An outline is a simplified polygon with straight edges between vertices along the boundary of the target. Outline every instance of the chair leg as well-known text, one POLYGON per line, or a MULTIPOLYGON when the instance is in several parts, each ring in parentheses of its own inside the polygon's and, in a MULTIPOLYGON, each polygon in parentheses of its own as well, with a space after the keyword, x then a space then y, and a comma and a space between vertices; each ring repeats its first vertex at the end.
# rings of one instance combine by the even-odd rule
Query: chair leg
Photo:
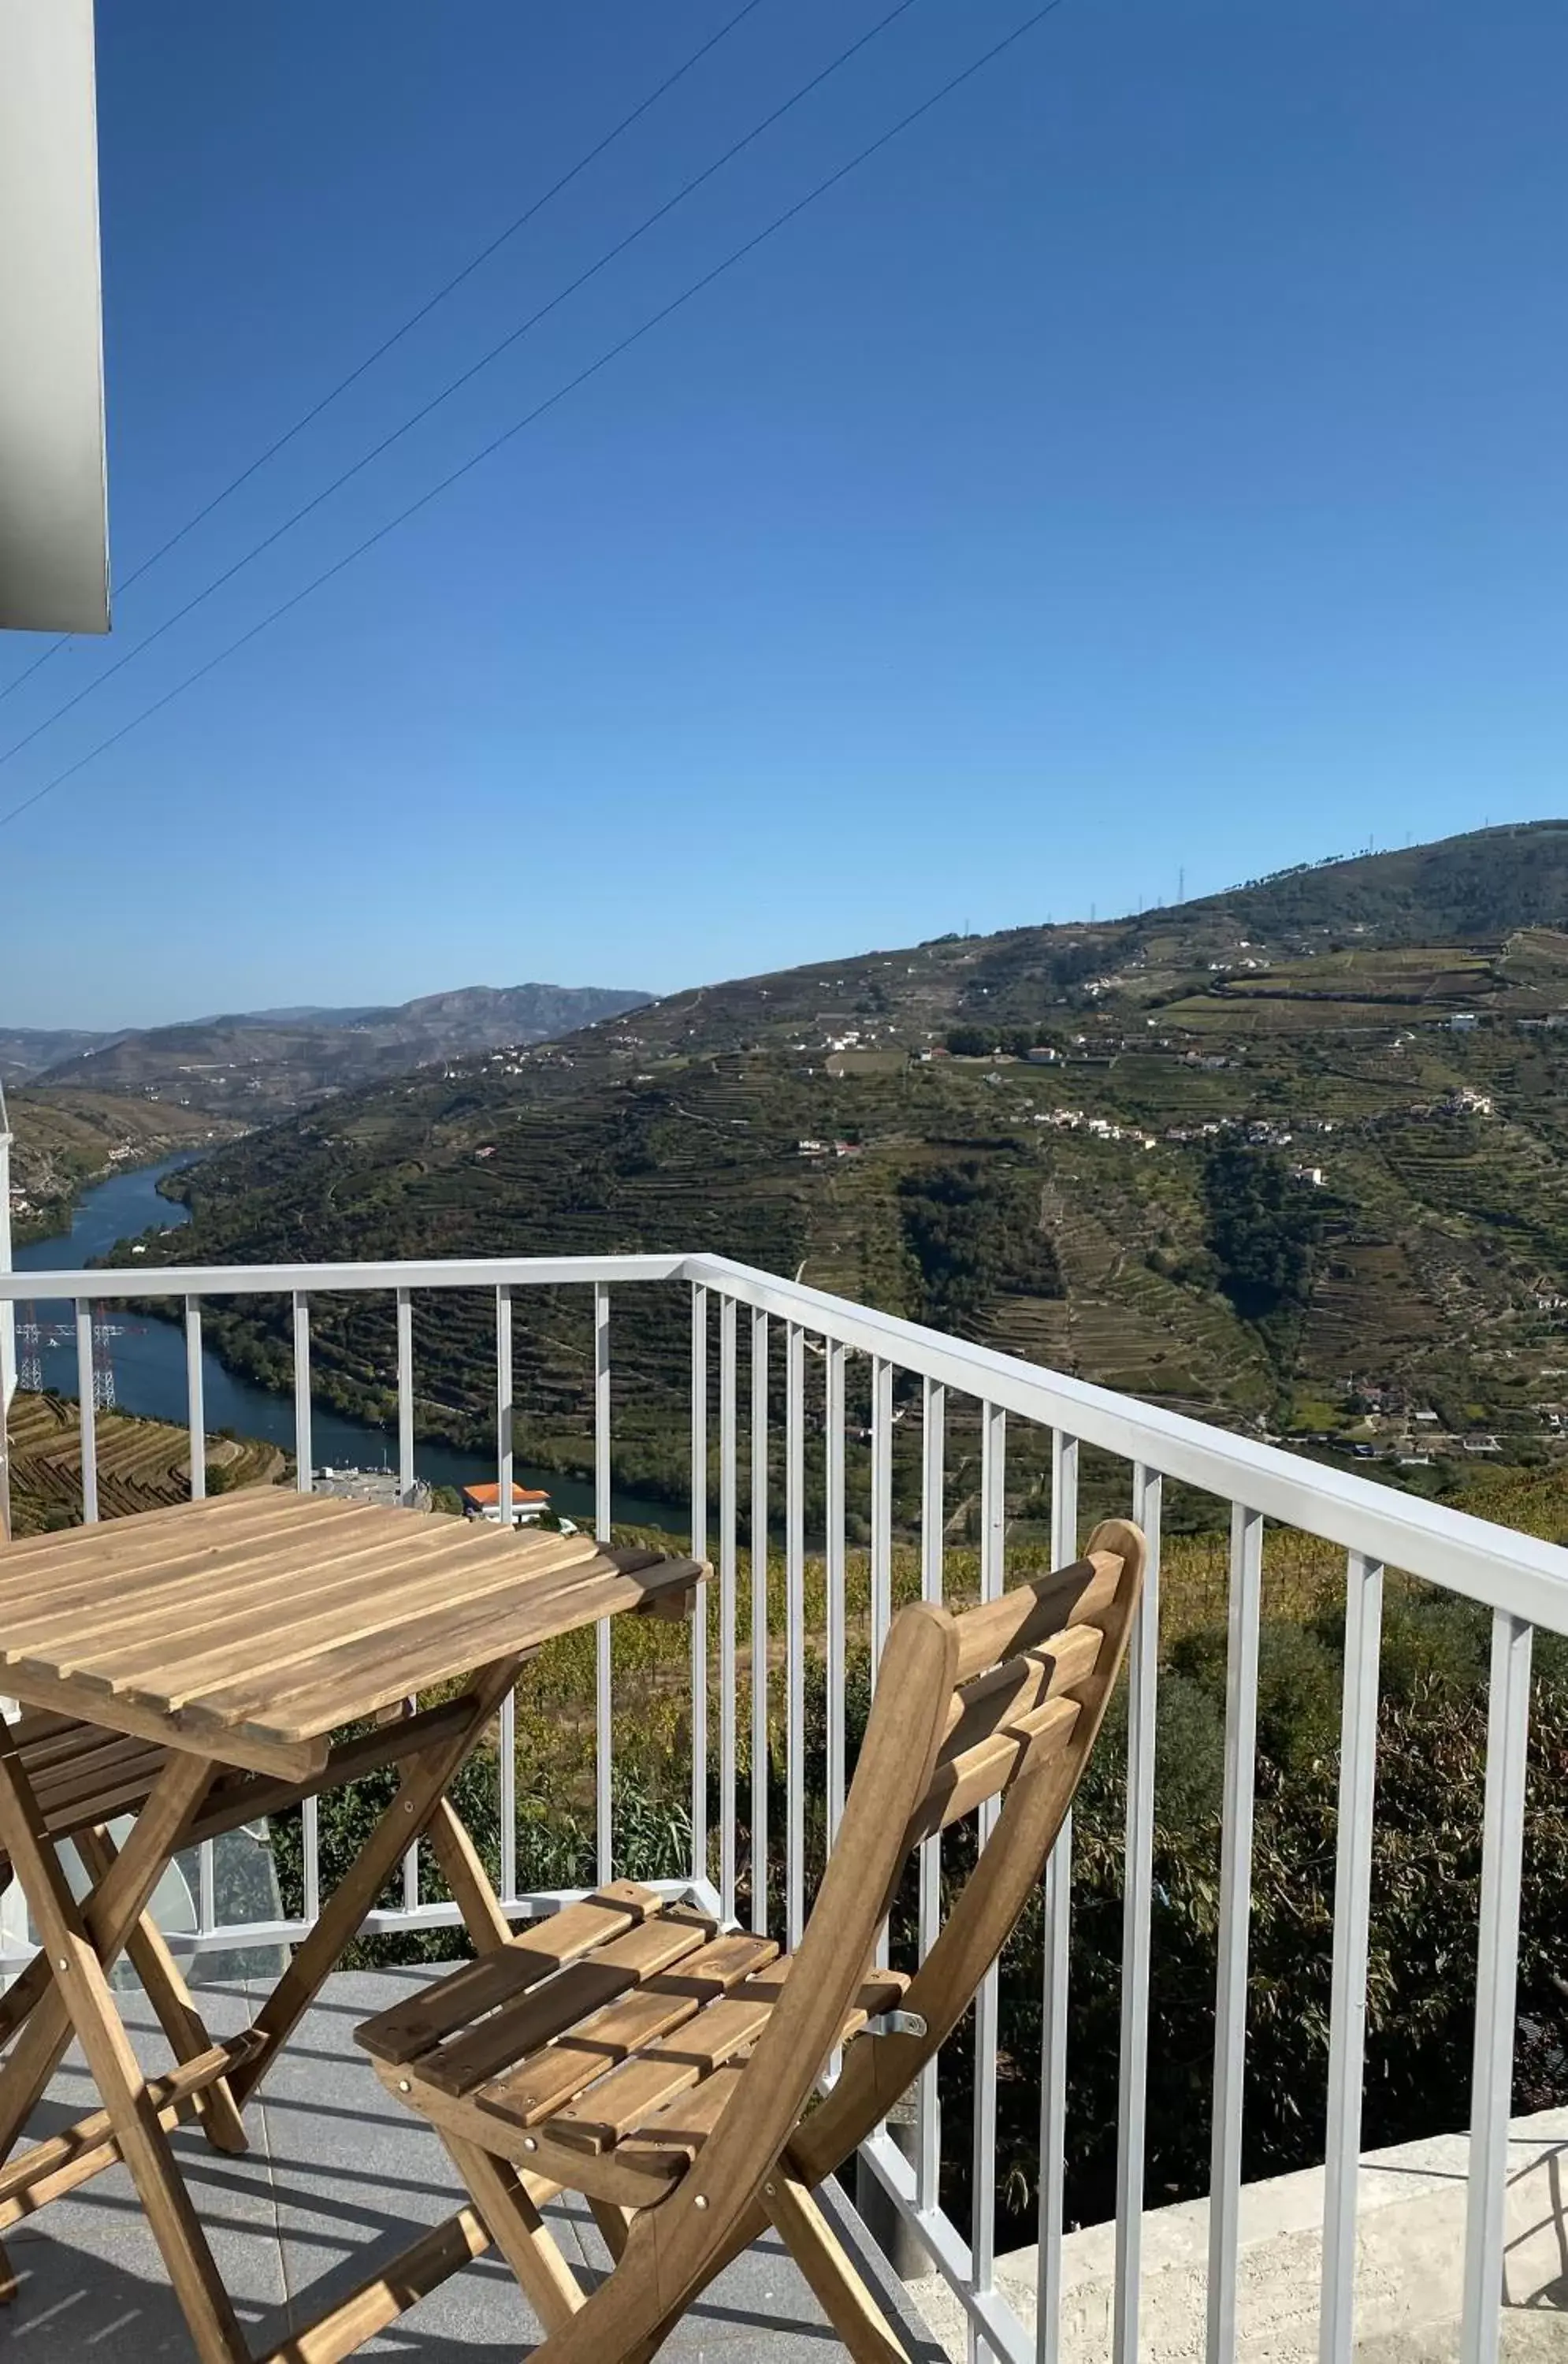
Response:
MULTIPOLYGON (((142 1915, 128 1939, 127 1951, 179 2064, 194 2059, 211 2048, 212 2040, 161 1933, 147 1913, 142 1915)), ((211 2146, 230 2157, 246 2154, 249 2145, 243 2121, 227 2080, 220 2078, 200 2097, 196 2112, 211 2146)), ((93 1882, 104 1880, 119 1853, 106 1829, 95 1828, 78 1833, 73 1843, 93 1882)))
MULTIPOLYGON (((43 1949, 55 1968, 57 2005, 81 2043, 125 2165, 130 2172, 202 2364, 246 2364, 248 2349, 208 2243, 163 2135, 157 2111, 116 2006, 106 1968, 84 1913, 71 1893, 13 1737, 7 1734, 0 1744, 0 1836, 24 1885, 43 1949)), ((132 1874, 139 1855, 152 1853, 157 1826, 144 1838, 140 1823, 120 1859, 132 1874)), ((210 1766, 194 1759, 190 1775, 198 1795, 211 1779, 210 1766)), ((51 2026, 41 2003, 28 2028, 51 2026)), ((102 1886, 88 1903, 104 1905, 102 1886)), ((139 1912, 153 1882, 136 1901, 139 1912)))
POLYGON ((16 2271, 3 2246, 0 2246, 0 2306, 13 2302, 18 2294, 19 2283, 16 2271))
MULTIPOLYGON (((104 1968, 111 1968, 144 1910, 195 1807, 212 1779, 212 1767, 196 1757, 181 1757, 161 1773, 109 1876, 83 1904, 81 1913, 104 1968)), ((17 1979, 6 2000, 6 2032, 18 2031, 0 2077, 0 2160, 7 2158, 69 2047, 72 2024, 49 1952, 41 1948, 17 1979)), ((12 1760, 10 1738, 0 1715, 0 1766, 12 1760)))
POLYGON ((906 2347, 893 2333, 808 2188, 781 2162, 762 2185, 762 2203, 855 2364, 908 2364, 906 2347))
POLYGON ((589 2196, 589 2206, 595 2221, 610 2254, 613 2264, 618 2264, 625 2251, 632 2213, 617 2204, 589 2196))
POLYGON ((547 2336, 567 2322, 585 2305, 584 2292, 544 2221, 510 2167, 484 2151, 449 2134, 441 2138, 496 2246, 511 2266, 527 2298, 535 2309, 547 2336))

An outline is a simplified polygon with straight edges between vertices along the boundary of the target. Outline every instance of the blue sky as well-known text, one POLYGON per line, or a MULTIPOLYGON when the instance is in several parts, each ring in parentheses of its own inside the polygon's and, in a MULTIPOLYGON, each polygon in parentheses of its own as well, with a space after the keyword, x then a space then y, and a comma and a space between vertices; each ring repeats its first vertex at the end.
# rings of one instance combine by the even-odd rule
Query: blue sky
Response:
MULTIPOLYGON (((0 1023, 144 1024, 215 1008, 376 998, 531 977, 661 988, 864 947, 1173 898, 1299 858, 1562 810, 1568 556, 1562 247, 1568 17, 1556 1, 1065 0, 1046 21, 852 177, 283 619, 0 832, 0 1023)), ((121 579, 720 25, 740 0, 333 1, 216 9, 206 0, 98 0, 112 538, 121 579)), ((546 323, 0 771, 2 812, 92 750, 597 356, 1026 17, 1035 0, 917 0, 850 64, 546 323)), ((677 89, 291 447, 118 600, 113 641, 72 645, 0 703, 0 757, 884 14, 892 0, 763 0, 677 89)), ((6 636, 0 690, 44 643, 6 636)))

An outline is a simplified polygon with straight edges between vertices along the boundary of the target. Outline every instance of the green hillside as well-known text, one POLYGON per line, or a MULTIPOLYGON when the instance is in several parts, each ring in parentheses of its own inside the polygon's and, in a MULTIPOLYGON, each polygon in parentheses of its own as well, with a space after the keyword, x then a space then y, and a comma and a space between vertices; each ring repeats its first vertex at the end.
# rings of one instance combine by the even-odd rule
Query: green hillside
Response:
POLYGON ((12 1088, 6 1098, 15 1141, 12 1162, 14 1232, 19 1243, 69 1228, 73 1203, 83 1189, 119 1169, 150 1164, 164 1155, 231 1139, 239 1128, 231 1121, 125 1093, 92 1090, 61 1091, 31 1086, 12 1088))
MULTIPOLYGON (((946 941, 680 994, 533 1052, 486 1054, 343 1098, 235 1143, 190 1176, 195 1228, 161 1252, 211 1261, 711 1248, 945 1327, 1149 1399, 1378 1462, 1402 1483, 1438 1487, 1483 1461, 1553 1459, 1568 1413, 1568 826, 1537 824, 1307 871, 1137 919, 946 941)), ((684 1309, 669 1291, 617 1299, 617 1421, 628 1473, 684 1493, 684 1309)), ((573 1293, 517 1304, 521 1433, 540 1459, 581 1457, 587 1422, 587 1306, 573 1293)), ((452 1435, 484 1433, 492 1396, 488 1307, 473 1299, 419 1310, 420 1418, 452 1435)), ((384 1308, 321 1306, 315 1367, 325 1393, 379 1417, 391 1411, 391 1323, 384 1308)), ((289 1374, 283 1321, 247 1306, 227 1322, 228 1350, 280 1386, 289 1374)))

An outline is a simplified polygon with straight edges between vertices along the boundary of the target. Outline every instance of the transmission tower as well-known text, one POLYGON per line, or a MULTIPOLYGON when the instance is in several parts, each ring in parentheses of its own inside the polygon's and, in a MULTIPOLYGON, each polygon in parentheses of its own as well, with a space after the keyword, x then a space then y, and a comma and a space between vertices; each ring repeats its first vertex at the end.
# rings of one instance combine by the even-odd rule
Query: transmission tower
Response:
POLYGON ((116 1403, 115 1378, 112 1361, 111 1332, 106 1306, 101 1302, 94 1307, 92 1332, 93 1399, 95 1409, 111 1409, 116 1403))
POLYGON ((28 1302, 22 1309, 17 1334, 18 1350, 17 1383, 20 1388, 38 1392, 43 1390, 42 1343, 36 1305, 28 1302))

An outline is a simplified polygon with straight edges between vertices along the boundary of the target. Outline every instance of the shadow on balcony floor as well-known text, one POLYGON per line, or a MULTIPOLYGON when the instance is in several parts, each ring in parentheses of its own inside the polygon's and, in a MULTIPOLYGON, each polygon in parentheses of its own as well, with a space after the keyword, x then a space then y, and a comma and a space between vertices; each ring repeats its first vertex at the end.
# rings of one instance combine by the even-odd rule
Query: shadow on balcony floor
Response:
MULTIPOLYGON (((246 2117, 252 2147, 246 2158, 224 2158, 189 2126, 173 2139, 252 2351, 262 2354, 450 2210, 462 2195, 434 2133, 394 2103, 351 2041, 355 2024, 395 2001, 407 1976, 346 1974, 332 1979, 246 2117)), ((17 2302, 0 2313, 0 2343, 23 2364, 137 2364, 165 2358, 184 2363, 195 2352, 124 2169, 116 2169, 11 2230, 6 2243, 21 2284, 17 2302)), ((721 2278, 662 2353, 674 2363, 826 2364, 843 2351, 788 2258, 775 2243, 761 2243, 721 2278)), ((421 2364, 517 2364, 539 2334, 509 2271, 491 2256, 476 2261, 359 2352, 421 2364)), ((96 2104, 85 2069, 72 2052, 28 2129, 31 2137, 52 2134, 96 2104)), ((216 2037, 247 2024, 261 1997, 239 1985, 203 1989, 200 2005, 216 2037)), ((942 2364, 942 2350, 931 2342, 878 2259, 867 2258, 917 2364, 942 2364)), ((608 2262, 591 2221, 550 2212, 572 2261, 601 2271, 608 2262)), ((140 1997, 126 1998, 127 2020, 150 2065, 168 2060, 140 1997)))

